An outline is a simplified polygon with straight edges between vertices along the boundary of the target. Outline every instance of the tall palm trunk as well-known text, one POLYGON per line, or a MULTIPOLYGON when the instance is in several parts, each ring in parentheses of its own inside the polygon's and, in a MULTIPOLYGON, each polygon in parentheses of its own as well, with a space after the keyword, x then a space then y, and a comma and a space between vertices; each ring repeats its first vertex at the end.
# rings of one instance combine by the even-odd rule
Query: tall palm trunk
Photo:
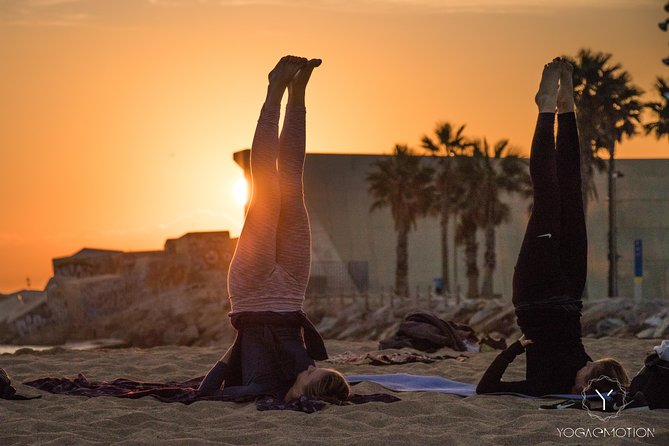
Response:
POLYGON ((496 267, 496 254, 495 250, 496 248, 495 227, 493 221, 488 221, 484 232, 485 236, 484 270, 483 279, 481 289, 481 294, 483 297, 490 298, 493 296, 493 274, 496 267))
MULTIPOLYGON (((593 180, 593 156, 591 143, 591 139, 588 134, 584 131, 579 133, 580 155, 581 180, 582 178, 581 187, 582 199, 584 215, 587 224, 588 208, 589 204, 590 192, 589 188, 593 180)), ((588 293, 587 278, 582 297, 584 299, 588 299, 588 293)), ((579 128, 585 127, 584 125, 579 128)))
POLYGON ((441 217, 440 221, 441 229, 441 266, 442 292, 447 294, 451 293, 449 267, 449 245, 448 230, 451 214, 452 199, 449 182, 452 181, 453 173, 453 161, 451 157, 447 157, 442 161, 441 192, 440 213, 441 217))
POLYGON ((449 276, 449 248, 448 229, 450 218, 450 203, 448 202, 448 198, 446 194, 442 192, 441 205, 441 247, 442 261, 441 265, 442 293, 449 294, 451 292, 449 276))
POLYGON ((481 288, 481 295, 489 299, 493 294, 493 275, 496 264, 495 241, 495 225, 494 192, 491 184, 487 184, 487 194, 485 220, 484 235, 485 242, 484 263, 484 271, 483 280, 481 288))
POLYGON ((618 296, 618 276, 617 263, 618 259, 617 248, 616 208, 616 182, 615 153, 612 146, 609 150, 608 187, 609 226, 608 239, 609 264, 608 279, 608 297, 614 297, 618 296))
POLYGON ((580 137, 580 144, 581 150, 580 155, 581 165, 580 163, 582 181, 581 186, 582 198, 584 211, 584 215, 587 217, 588 204, 590 195, 589 188, 592 181, 593 172, 592 161, 592 156, 591 139, 586 134, 586 132, 581 132, 580 137))
POLYGON ((471 298, 475 298, 479 297, 479 291, 478 287, 479 279, 479 270, 477 264, 478 243, 476 241, 476 231, 472 231, 465 237, 465 250, 466 272, 468 283, 467 297, 471 298))
POLYGON ((408 297, 408 239, 409 227, 403 227, 397 231, 396 262, 395 293, 400 296, 408 297))

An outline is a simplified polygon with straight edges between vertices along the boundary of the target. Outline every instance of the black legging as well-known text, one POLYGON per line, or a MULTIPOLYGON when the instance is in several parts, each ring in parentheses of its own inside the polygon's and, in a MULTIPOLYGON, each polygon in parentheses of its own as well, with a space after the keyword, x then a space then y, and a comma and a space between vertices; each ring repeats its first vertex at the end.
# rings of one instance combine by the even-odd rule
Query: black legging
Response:
POLYGON ((556 325, 561 322, 554 319, 561 314, 578 314, 581 308, 581 299, 587 275, 587 238, 581 191, 580 150, 575 113, 558 113, 558 125, 557 142, 554 138, 554 113, 539 113, 530 155, 530 173, 534 188, 532 213, 528 223, 513 277, 513 300, 519 325, 528 339, 540 337, 546 324, 556 325))

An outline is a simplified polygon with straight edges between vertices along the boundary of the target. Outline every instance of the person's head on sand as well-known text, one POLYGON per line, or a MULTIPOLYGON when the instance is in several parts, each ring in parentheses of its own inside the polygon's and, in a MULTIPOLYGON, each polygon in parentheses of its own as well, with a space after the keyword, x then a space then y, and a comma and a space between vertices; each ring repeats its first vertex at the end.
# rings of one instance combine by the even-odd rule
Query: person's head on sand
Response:
POLYGON ((287 401, 295 399, 302 395, 309 397, 320 399, 337 404, 347 400, 350 394, 350 387, 341 373, 331 368, 322 368, 311 366, 298 375, 293 385, 286 394, 285 399, 287 401))
POLYGON ((630 381, 625 369, 619 361, 611 357, 607 357, 593 362, 589 362, 577 372, 574 388, 573 390, 577 392, 593 392, 598 389, 601 392, 607 392, 612 389, 616 390, 618 385, 624 388, 629 387, 630 381))

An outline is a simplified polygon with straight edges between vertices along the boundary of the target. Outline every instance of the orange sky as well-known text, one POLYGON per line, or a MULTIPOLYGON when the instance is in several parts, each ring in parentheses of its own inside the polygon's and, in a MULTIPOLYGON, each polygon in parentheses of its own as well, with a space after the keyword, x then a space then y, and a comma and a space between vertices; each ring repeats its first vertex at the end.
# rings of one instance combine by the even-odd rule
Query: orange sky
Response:
MULTIPOLYGON (((650 90, 656 76, 669 73, 659 60, 668 55, 667 38, 656 25, 665 18, 664 0, 357 0, 342 2, 328 0, 3 0, 0 4, 0 187, 2 198, 0 225, 0 293, 24 288, 28 276, 34 288, 42 288, 51 274, 51 258, 72 254, 83 246, 128 250, 161 249, 165 239, 190 231, 228 229, 237 235, 242 223, 242 207, 233 200, 233 185, 243 175, 232 159, 232 152, 249 146, 266 87, 266 74, 280 56, 289 53, 325 60, 313 77, 307 97, 309 152, 388 153, 396 142, 419 146, 420 137, 445 120, 468 125, 469 134, 495 140, 506 137, 524 153, 528 149, 535 112, 532 100, 543 63, 560 54, 574 55, 581 46, 612 53, 642 89, 650 90)), ((639 136, 620 146, 620 157, 667 157, 667 143, 639 136)))

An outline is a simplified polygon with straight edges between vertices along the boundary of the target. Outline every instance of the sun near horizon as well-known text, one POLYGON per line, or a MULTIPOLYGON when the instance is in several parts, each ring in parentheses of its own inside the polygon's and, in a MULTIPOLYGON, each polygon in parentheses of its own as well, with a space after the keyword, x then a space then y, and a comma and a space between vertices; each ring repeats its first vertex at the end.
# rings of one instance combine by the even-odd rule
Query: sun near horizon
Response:
MULTIPOLYGON (((84 246, 132 251, 162 248, 164 241, 190 231, 227 230, 238 235, 243 219, 244 175, 232 158, 233 152, 249 147, 266 86, 267 74, 279 57, 288 53, 324 59, 313 76, 308 93, 308 151, 335 153, 389 153, 396 142, 420 148, 420 139, 442 121, 465 124, 469 135, 496 141, 506 137, 523 153, 528 153, 535 113, 533 98, 543 64, 557 55, 574 55, 581 47, 611 53, 651 101, 655 76, 667 76, 668 68, 659 61, 667 55, 667 36, 656 25, 666 17, 660 0, 569 0, 551 4, 538 0, 353 1, 349 2, 219 1, 11 0, 0 5, 0 99, 0 188, 3 198, 0 226, 0 292, 9 293, 29 286, 41 289, 51 275, 51 258, 71 255, 84 246)), ((619 145, 620 158, 668 157, 668 143, 640 135, 619 145)))

